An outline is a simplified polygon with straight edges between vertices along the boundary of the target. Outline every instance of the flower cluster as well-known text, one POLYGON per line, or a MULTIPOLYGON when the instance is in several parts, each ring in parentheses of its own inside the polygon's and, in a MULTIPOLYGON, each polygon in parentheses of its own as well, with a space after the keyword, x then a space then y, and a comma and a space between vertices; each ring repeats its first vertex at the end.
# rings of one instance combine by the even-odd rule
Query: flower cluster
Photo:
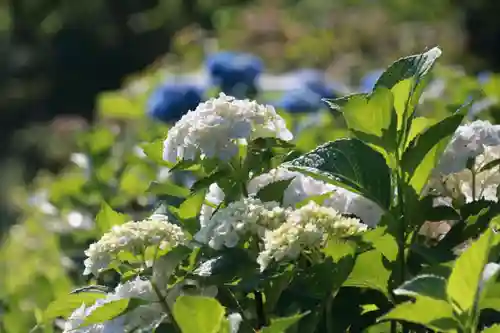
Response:
POLYGON ((302 207, 291 212, 288 216, 286 222, 277 228, 266 232, 264 239, 264 249, 259 255, 257 259, 262 271, 266 268, 271 260, 279 261, 296 259, 304 249, 308 249, 321 247, 328 236, 334 236, 341 237, 350 236, 358 232, 366 231, 367 226, 361 223, 358 219, 342 217, 334 208, 321 206, 312 201, 310 203, 302 207))
POLYGON ((94 304, 88 307, 84 304, 73 312, 65 323, 64 329, 63 333, 92 333, 115 332, 130 332, 134 331, 138 328, 145 329, 154 329, 166 316, 152 287, 151 282, 137 278, 128 282, 118 285, 113 293, 108 294, 105 298, 97 300, 94 304), (129 299, 136 298, 147 302, 147 304, 141 305, 130 311, 109 321, 102 323, 82 326, 85 320, 93 311, 107 303, 123 299, 129 299))
POLYGON ((487 121, 478 120, 468 124, 466 124, 458 127, 443 155, 438 166, 437 171, 443 175, 459 172, 466 169, 468 160, 476 157, 484 153, 486 147, 491 147, 500 145, 500 125, 493 125, 487 121))
MULTIPOLYGON (((342 188, 329 184, 305 175, 299 172, 290 171, 284 168, 277 168, 253 178, 247 185, 247 190, 250 195, 256 195, 259 190, 272 183, 284 180, 292 180, 283 193, 283 205, 286 207, 292 207, 312 197, 332 193, 325 200, 322 205, 331 207, 343 214, 351 214, 356 216, 369 226, 376 226, 381 218, 383 211, 377 204, 366 198, 342 188)), ((216 184, 212 184, 207 195, 206 200, 216 206, 224 200, 224 192, 216 184)), ((209 219, 215 209, 205 204, 202 209, 200 220, 202 225, 209 219)))
POLYGON ((99 241, 91 245, 85 252, 88 258, 84 261, 85 267, 84 275, 92 274, 96 275, 109 266, 115 256, 124 250, 136 255, 143 253, 147 247, 156 246, 161 249, 170 247, 174 247, 185 242, 185 237, 184 233, 180 227, 169 222, 166 216, 160 215, 153 215, 149 219, 138 222, 131 221, 121 225, 116 225, 109 232, 105 233, 99 241))
POLYGON ((278 226, 285 220, 287 212, 284 208, 280 207, 278 203, 274 202, 262 202, 256 198, 245 198, 231 203, 225 208, 218 210, 201 228, 194 238, 201 243, 207 244, 211 247, 218 250, 225 246, 230 248, 236 246, 239 242, 241 236, 249 234, 257 235, 262 237, 267 229, 272 229, 278 226))
POLYGON ((441 195, 453 198, 457 198, 463 196, 466 202, 470 202, 481 198, 489 200, 497 201, 497 190, 500 179, 498 173, 499 168, 497 166, 487 170, 481 170, 486 164, 500 158, 500 125, 493 125, 486 121, 478 120, 469 124, 463 125, 458 128, 443 155, 437 168, 434 173, 429 185, 441 195))
POLYGON ((221 93, 218 98, 214 98, 198 105, 196 109, 184 115, 169 132, 164 144, 163 159, 174 164, 179 159, 193 160, 199 157, 216 158, 226 161, 238 153, 238 143, 242 140, 252 140, 262 137, 274 137, 287 141, 292 139, 292 134, 286 127, 285 121, 278 115, 272 106, 259 104, 255 101, 245 100, 239 100, 221 93))
POLYGON ((467 169, 432 180, 432 184, 437 191, 441 194, 455 199, 458 195, 463 195, 466 202, 471 202, 479 199, 483 199, 493 201, 498 201, 497 195, 498 187, 500 180, 499 166, 480 171, 482 167, 491 162, 500 158, 500 146, 492 147, 486 146, 482 154, 475 158, 474 171, 467 169))

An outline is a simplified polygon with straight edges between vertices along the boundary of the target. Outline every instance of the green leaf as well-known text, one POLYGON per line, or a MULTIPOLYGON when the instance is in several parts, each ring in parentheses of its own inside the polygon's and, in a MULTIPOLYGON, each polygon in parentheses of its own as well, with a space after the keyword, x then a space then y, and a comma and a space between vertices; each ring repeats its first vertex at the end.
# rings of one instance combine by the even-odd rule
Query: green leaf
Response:
POLYGON ((163 160, 163 141, 165 140, 160 139, 154 141, 150 143, 144 143, 139 146, 143 149, 144 154, 153 162, 156 164, 163 166, 172 167, 173 165, 163 160))
POLYGON ((284 180, 278 180, 267 185, 262 188, 258 191, 257 196, 260 199, 264 202, 275 201, 281 203, 283 202, 284 193, 291 183, 295 177, 284 180))
POLYGON ((434 299, 425 297, 417 297, 415 301, 403 303, 398 305, 388 313, 379 319, 380 321, 385 320, 395 320, 409 322, 426 326, 428 328, 441 332, 456 332, 459 327, 459 323, 454 319, 451 305, 444 301, 434 299))
POLYGON ((426 52, 402 58, 393 63, 380 77, 376 83, 374 89, 382 87, 391 89, 394 97, 394 107, 398 116, 397 128, 400 134, 398 141, 403 147, 406 145, 412 122, 415 111, 426 84, 429 78, 429 73, 435 62, 440 56, 442 52, 439 48, 435 47, 426 52))
POLYGON ((367 288, 377 290, 381 292, 387 297, 389 297, 388 284, 391 273, 389 269, 384 266, 383 257, 382 253, 376 250, 372 250, 360 254, 357 258, 353 270, 343 285, 350 287, 367 288))
POLYGON ((308 197, 301 201, 296 204, 295 203, 295 208, 300 208, 306 205, 311 201, 315 202, 319 205, 323 205, 324 201, 331 198, 335 193, 335 191, 330 191, 325 193, 313 196, 308 197))
POLYGON ((81 326, 87 326, 93 324, 102 323, 113 319, 123 314, 127 309, 129 305, 130 299, 118 299, 120 300, 115 300, 104 304, 98 307, 91 312, 85 319, 81 326))
POLYGON ((190 190, 184 187, 177 185, 169 181, 160 183, 156 182, 151 183, 147 192, 157 195, 161 195, 161 196, 165 195, 172 196, 180 198, 187 198, 190 194, 190 190))
POLYGON ((432 68, 436 60, 441 56, 442 52, 437 46, 424 53, 404 57, 396 61, 380 76, 375 85, 374 89, 381 87, 385 87, 390 89, 395 86, 399 82, 413 77, 420 79, 426 75, 432 68))
POLYGON ((193 252, 190 248, 183 246, 178 246, 166 254, 156 259, 154 263, 153 272, 153 279, 157 285, 166 288, 168 285, 168 281, 171 276, 180 263, 189 256, 193 252))
POLYGON ((396 240, 394 236, 388 232, 388 226, 379 226, 372 230, 366 232, 361 235, 362 241, 367 243, 380 252, 390 261, 393 262, 396 260, 398 251, 398 245, 396 240))
POLYGON ((488 327, 481 331, 483 333, 500 333, 500 324, 495 324, 495 325, 488 327))
POLYGON ((360 95, 352 97, 346 105, 342 109, 343 116, 349 129, 355 131, 373 135, 377 137, 382 138, 385 132, 388 131, 391 124, 392 111, 393 105, 393 97, 391 91, 385 87, 377 90, 371 95, 365 96, 360 95))
POLYGON ((404 283, 399 287, 392 292, 397 295, 404 295, 414 297, 425 296, 436 300, 440 300, 447 301, 446 286, 446 279, 442 277, 434 275, 420 275, 404 283))
POLYGON ((206 190, 202 190, 192 195, 181 204, 177 212, 177 213, 181 219, 186 219, 195 218, 200 212, 202 206, 205 200, 206 190))
POLYGON ((80 292, 82 293, 66 295, 62 297, 57 299, 48 305, 44 313, 43 317, 45 321, 49 321, 54 319, 58 317, 68 317, 72 312, 83 304, 89 306, 94 303, 96 300, 105 298, 107 294, 100 292, 80 292))
POLYGON ((450 299, 453 303, 455 307, 455 311, 461 314, 466 313, 470 316, 475 316, 475 313, 472 313, 478 300, 478 291, 482 276, 483 270, 488 260, 489 251, 492 240, 492 231, 489 229, 476 241, 457 259, 448 281, 447 289, 447 293, 450 299))
POLYGON ((129 220, 129 218, 127 215, 119 213, 113 210, 107 203, 103 202, 100 210, 96 217, 96 224, 100 232, 103 233, 107 232, 114 226, 123 224, 129 220))
POLYGON ((390 171, 383 156, 358 139, 342 139, 324 144, 294 160, 283 164, 283 166, 291 170, 298 171, 313 177, 336 185, 341 186, 358 193, 374 201, 384 208, 388 208, 391 200, 391 190, 390 171))
POLYGON ((351 101, 351 100, 359 98, 365 98, 370 95, 364 93, 354 93, 356 94, 352 94, 338 98, 334 99, 325 99, 327 98, 322 99, 330 108, 331 109, 335 111, 342 111, 343 107, 351 101))
POLYGON ((215 299, 201 296, 191 296, 181 295, 176 301, 173 307, 173 316, 176 322, 181 329, 183 333, 198 333, 202 332, 211 333, 217 333, 221 326, 225 311, 224 307, 215 299))
POLYGON ((272 319, 270 325, 266 327, 262 328, 263 329, 259 332, 262 333, 285 333, 286 330, 295 324, 302 318, 308 314, 308 312, 302 314, 298 314, 291 316, 283 318, 272 319))
POLYGON ((402 168, 406 175, 407 180, 419 195, 426 184, 432 172, 438 163, 440 158, 456 129, 461 123, 466 115, 466 108, 461 108, 454 114, 435 124, 416 136, 411 142, 406 150, 403 154, 402 161, 402 168))
POLYGON ((97 108, 101 116, 105 118, 111 118, 126 119, 130 120, 139 118, 144 115, 143 110, 141 106, 136 104, 131 100, 127 98, 120 93, 114 92, 104 92, 98 95, 97 102, 97 108))

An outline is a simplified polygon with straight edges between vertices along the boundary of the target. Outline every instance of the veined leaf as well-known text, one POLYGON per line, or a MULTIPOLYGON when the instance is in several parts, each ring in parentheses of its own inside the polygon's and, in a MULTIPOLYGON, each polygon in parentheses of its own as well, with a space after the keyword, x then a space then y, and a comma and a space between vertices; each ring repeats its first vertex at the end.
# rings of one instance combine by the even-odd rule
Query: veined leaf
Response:
POLYGON ((398 305, 387 314, 380 318, 380 320, 393 320, 404 321, 419 324, 440 332, 456 332, 460 327, 459 323, 454 319, 452 307, 446 301, 438 300, 426 297, 417 297, 415 301, 403 303, 398 305))
POLYGON ((107 232, 114 226, 123 224, 129 220, 128 216, 117 212, 112 209, 107 203, 103 203, 99 212, 96 218, 96 224, 102 234, 103 233, 107 232))
POLYGON ((374 201, 384 208, 388 208, 391 200, 391 189, 390 172, 383 156, 358 139, 341 139, 319 146, 314 150, 301 156, 289 162, 283 164, 283 166, 291 170, 298 171, 318 179, 343 187, 360 194, 374 201))
POLYGON ((391 273, 389 269, 384 266, 382 253, 376 250, 371 250, 358 255, 353 269, 344 284, 344 286, 373 289, 381 292, 388 297, 389 295, 388 288, 388 284, 391 273))
POLYGON ((484 268, 488 260, 489 252, 492 240, 492 231, 489 229, 476 241, 457 259, 451 274, 448 280, 447 291, 448 296, 455 306, 455 311, 460 314, 467 314, 468 317, 475 316, 474 312, 479 296, 479 288, 484 268))
POLYGON ((57 299, 48 305, 43 316, 45 321, 49 321, 54 319, 58 317, 66 317, 70 315, 74 310, 78 308, 83 304, 89 306, 93 304, 96 300, 105 298, 107 294, 100 292, 80 292, 82 293, 66 295, 62 297, 57 299))
POLYGON ((414 297, 425 296, 437 300, 441 300, 447 302, 446 285, 446 279, 442 277, 434 275, 429 275, 427 274, 418 276, 404 283, 399 287, 392 292, 397 295, 404 295, 414 297))
POLYGON ((432 172, 438 163, 441 156, 455 131, 466 115, 466 111, 463 107, 454 114, 435 124, 416 136, 403 154, 402 161, 402 168, 406 175, 408 181, 415 190, 416 193, 420 195, 432 172))
POLYGON ((216 299, 207 297, 197 296, 191 296, 181 295, 176 301, 173 307, 173 316, 183 333, 198 333, 202 332, 211 333, 218 333, 224 318, 225 309, 216 299))

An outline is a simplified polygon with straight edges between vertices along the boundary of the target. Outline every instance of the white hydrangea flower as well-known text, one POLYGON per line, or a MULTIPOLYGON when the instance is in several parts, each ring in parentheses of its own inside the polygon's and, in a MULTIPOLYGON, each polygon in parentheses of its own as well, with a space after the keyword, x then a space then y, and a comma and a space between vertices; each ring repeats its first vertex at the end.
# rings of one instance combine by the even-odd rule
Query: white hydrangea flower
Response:
POLYGON ((164 160, 174 163, 179 159, 192 160, 198 157, 218 158, 222 160, 227 160, 238 153, 238 144, 241 139, 249 141, 259 138, 273 137, 288 141, 294 137, 286 127, 285 121, 276 112, 272 106, 259 104, 255 101, 245 100, 239 100, 221 93, 218 98, 213 98, 201 104, 193 111, 187 113, 169 130, 167 138, 164 143, 164 149, 163 156, 164 160))
MULTIPOLYGON (((279 181, 293 179, 283 193, 283 205, 286 207, 293 207, 297 204, 312 197, 329 193, 333 194, 322 203, 325 206, 333 207, 342 214, 352 214, 358 217, 366 224, 370 226, 376 226, 383 214, 383 209, 370 200, 362 196, 342 188, 315 179, 298 172, 291 171, 287 169, 279 167, 254 178, 247 184, 247 190, 250 195, 256 195, 259 190, 272 183, 279 181)), ((216 184, 212 184, 205 199, 216 206, 224 200, 224 193, 220 187, 216 184)), ((203 226, 210 217, 215 209, 208 205, 203 205, 199 222, 203 226)))
POLYGON ((498 166, 478 173, 479 169, 488 163, 500 158, 500 146, 491 147, 486 145, 482 154, 476 156, 474 168, 476 170, 474 184, 473 179, 473 174, 468 168, 448 175, 434 178, 430 185, 441 195, 452 197, 463 194, 467 203, 477 200, 482 199, 494 201, 498 201, 497 196, 497 190, 500 183, 500 169, 498 166), (475 191, 473 192, 473 186, 475 191))
POLYGON ((484 153, 486 147, 496 146, 500 145, 500 125, 492 125, 489 121, 477 120, 471 123, 459 126, 453 136, 442 157, 436 170, 436 174, 446 175, 459 172, 465 169, 468 159, 476 157, 484 153))
POLYGON ((250 197, 242 199, 231 203, 226 207, 219 210, 205 223, 194 237, 198 242, 206 244, 213 248, 218 250, 224 247, 233 247, 237 245, 241 236, 248 234, 254 234, 262 237, 266 229, 278 227, 286 218, 287 211, 276 202, 267 202, 263 203, 259 199, 250 197))
POLYGON ((150 282, 137 277, 136 279, 127 282, 123 284, 118 285, 114 292, 109 294, 104 298, 96 301, 92 306, 87 307, 83 304, 71 314, 65 324, 63 333, 104 333, 131 332, 139 327, 144 328, 154 326, 166 317, 162 309, 157 296, 154 292, 150 282), (146 304, 141 305, 125 314, 104 323, 89 325, 84 327, 80 327, 88 316, 97 308, 107 303, 123 299, 129 299, 136 298, 150 302, 146 304))
POLYGON ((84 275, 92 274, 96 275, 109 266, 114 257, 121 251, 129 251, 135 254, 141 254, 146 247, 153 246, 158 246, 161 250, 170 247, 174 247, 185 242, 185 235, 180 227, 169 222, 166 216, 162 215, 154 215, 148 219, 137 222, 133 221, 120 225, 113 226, 111 230, 103 235, 99 241, 90 245, 90 247, 84 252, 88 258, 84 261, 85 267, 84 275))
POLYGON ((328 236, 332 236, 343 237, 367 230, 367 225, 360 223, 359 219, 342 217, 334 208, 321 206, 312 201, 310 203, 290 213, 285 223, 273 230, 268 230, 265 235, 264 240, 264 249, 259 255, 257 259, 262 271, 267 267, 272 260, 279 261, 296 259, 304 249, 318 248, 322 246, 328 236))

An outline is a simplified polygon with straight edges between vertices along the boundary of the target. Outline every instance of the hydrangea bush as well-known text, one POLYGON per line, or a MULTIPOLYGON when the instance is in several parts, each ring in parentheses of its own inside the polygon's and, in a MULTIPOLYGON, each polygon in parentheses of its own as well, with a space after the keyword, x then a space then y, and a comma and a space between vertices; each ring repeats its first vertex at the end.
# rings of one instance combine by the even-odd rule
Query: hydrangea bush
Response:
MULTIPOLYGON (((84 172, 78 176, 68 172, 64 191, 37 194, 39 211, 44 217, 62 214, 69 224, 88 225, 89 216, 96 215, 94 228, 80 228, 74 235, 81 247, 65 247, 61 236, 61 251, 46 260, 69 257, 81 266, 70 268, 76 288, 71 291, 67 280, 61 280, 54 301, 38 312, 33 332, 95 333, 124 332, 242 333, 249 332, 392 332, 497 332, 500 327, 484 316, 500 307, 498 274, 500 267, 499 204, 500 127, 485 120, 468 120, 473 101, 431 114, 423 100, 441 49, 433 48, 423 53, 399 59, 383 72, 369 92, 324 99, 334 121, 297 131, 280 111, 258 101, 237 98, 223 93, 196 105, 162 135, 163 127, 135 142, 123 132, 111 133, 99 127, 80 142, 86 153, 73 158, 84 172), (424 230, 440 225, 445 230, 431 237, 424 230), (345 129, 332 135, 330 126, 341 121, 345 129), (52 203, 79 211, 57 210, 52 203), (119 142, 128 142, 128 151, 119 142), (118 143, 111 138, 122 135, 118 143), (135 163, 121 165, 122 160, 135 163)), ((56 272, 42 276, 53 283, 56 272)), ((30 230, 18 228, 17 236, 30 230)))

